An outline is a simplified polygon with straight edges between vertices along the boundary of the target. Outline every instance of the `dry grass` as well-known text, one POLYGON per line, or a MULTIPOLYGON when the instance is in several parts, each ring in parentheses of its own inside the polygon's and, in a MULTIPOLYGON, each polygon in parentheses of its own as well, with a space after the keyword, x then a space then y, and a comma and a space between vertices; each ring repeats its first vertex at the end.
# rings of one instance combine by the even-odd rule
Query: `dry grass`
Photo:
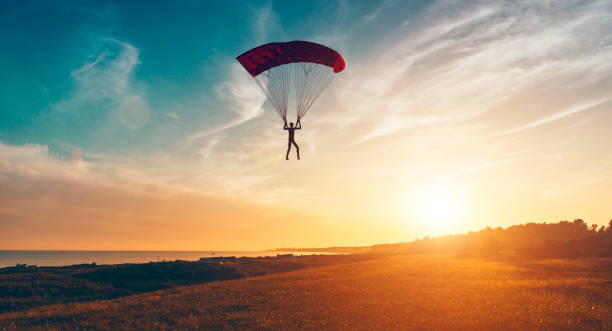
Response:
POLYGON ((47 306, 28 311, 0 315, 0 329, 21 329, 25 328, 56 329, 94 328, 99 329, 357 329, 365 330, 380 329, 612 329, 612 259, 554 260, 526 263, 445 258, 437 256, 395 256, 376 260, 302 270, 281 274, 169 289, 111 300, 47 306))

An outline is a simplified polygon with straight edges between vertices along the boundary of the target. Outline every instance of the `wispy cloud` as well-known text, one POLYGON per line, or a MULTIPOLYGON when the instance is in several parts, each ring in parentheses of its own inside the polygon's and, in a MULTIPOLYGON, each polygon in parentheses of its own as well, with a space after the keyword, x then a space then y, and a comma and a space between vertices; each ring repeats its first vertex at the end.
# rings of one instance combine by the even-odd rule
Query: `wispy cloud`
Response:
MULTIPOLYGON (((414 175, 434 177, 444 174, 455 176, 475 175, 489 169, 533 160, 534 155, 509 155, 503 148, 522 148, 509 141, 485 143, 490 132, 502 125, 521 121, 540 126, 576 112, 570 105, 589 105, 589 100, 604 102, 606 94, 600 83, 610 80, 612 68, 605 59, 610 57, 612 50, 599 39, 587 37, 605 29, 610 24, 600 18, 601 2, 563 6, 550 10, 533 1, 514 4, 498 1, 484 4, 480 2, 462 3, 439 2, 432 5, 419 17, 388 33, 379 45, 358 56, 346 55, 350 64, 317 103, 305 121, 308 130, 302 130, 298 138, 303 154, 316 154, 317 161, 337 178, 352 178, 376 174, 377 179, 403 172, 413 180, 414 175), (590 90, 588 94, 568 93, 555 103, 545 107, 534 98, 548 99, 558 95, 560 85, 566 91, 590 90), (473 166, 467 166, 452 154, 473 152, 473 166), (535 108, 518 112, 516 106, 528 100, 535 108), (584 52, 584 39, 591 43, 594 51, 584 52), (557 116, 554 106, 570 109, 557 116), (374 150, 381 160, 365 157, 374 150), (487 150, 486 155, 478 155, 480 149, 487 150), (412 158, 404 168, 405 158, 412 158)), ((316 183, 323 186, 314 175, 310 183, 295 184, 289 179, 282 184, 288 189, 278 189, 278 179, 291 178, 291 172, 274 163, 275 157, 282 157, 284 136, 275 123, 272 115, 264 120, 262 113, 263 94, 237 64, 233 64, 230 77, 216 86, 216 94, 236 116, 231 120, 193 134, 186 141, 191 142, 207 137, 201 149, 201 176, 216 176, 230 192, 252 197, 269 192, 271 197, 295 194, 303 199, 315 194, 316 183), (248 139, 223 132, 238 125, 248 134, 248 139)), ((344 28, 341 41, 329 42, 330 47, 357 39, 344 28)), ((311 40, 320 41, 329 36, 312 36, 311 40)))
MULTIPOLYGON (((207 127, 206 129, 189 134, 184 141, 183 145, 187 146, 202 138, 208 137, 242 124, 259 116, 263 113, 263 105, 266 99, 265 95, 257 86, 250 75, 232 58, 230 63, 224 64, 230 68, 229 77, 215 85, 215 92, 220 103, 237 116, 223 123, 207 127)), ((255 47, 262 43, 274 41, 270 38, 279 38, 285 34, 281 23, 277 15, 274 11, 271 2, 266 5, 252 9, 253 14, 252 27, 254 43, 249 45, 255 47)))
POLYGON ((372 23, 378 19, 384 11, 390 8, 395 5, 397 5, 397 1, 395 0, 383 0, 385 1, 377 2, 375 6, 372 11, 368 13, 363 16, 363 20, 368 23, 372 23))
POLYGON ((271 2, 261 7, 253 9, 253 24, 254 40, 256 44, 271 42, 270 38, 282 34, 282 26, 278 17, 274 11, 271 2))
POLYGON ((11 175, 45 177, 64 177, 75 178, 90 172, 90 164, 82 159, 76 164, 70 160, 65 160, 61 157, 57 155, 53 155, 45 145, 30 144, 13 146, 4 144, 0 142, 0 173, 11 175))
MULTIPOLYGON (((509 155, 504 148, 520 149, 509 137, 492 141, 489 133, 509 123, 528 122, 515 133, 579 113, 572 105, 592 106, 607 100, 603 82, 610 82, 612 69, 606 60, 612 52, 602 39, 588 37, 605 30, 610 23, 601 19, 601 2, 567 5, 548 9, 536 2, 522 2, 514 4, 498 1, 462 3, 439 2, 431 6, 419 17, 388 33, 379 45, 358 56, 348 53, 349 66, 323 96, 305 122, 308 130, 302 130, 298 138, 303 153, 313 152, 319 165, 335 175, 327 175, 346 179, 375 175, 381 179, 399 173, 407 174, 407 184, 416 176, 435 177, 445 173, 454 176, 475 175, 492 168, 518 165, 537 156, 538 148, 523 156, 509 155), (558 96, 560 89, 569 92, 550 105, 539 101, 558 96), (473 153, 472 166, 460 159, 456 154, 473 153), (521 103, 530 103, 534 108, 516 111, 521 103), (585 41, 593 50, 585 53, 585 41)), ((186 141, 191 142, 206 137, 200 152, 202 177, 215 175, 227 190, 250 197, 268 195, 276 198, 293 194, 304 199, 315 194, 317 185, 324 185, 313 174, 309 183, 292 183, 292 172, 273 161, 282 156, 284 137, 272 118, 262 117, 264 95, 237 64, 233 64, 230 77, 216 86, 217 95, 236 118, 193 134, 186 141), (224 132, 238 125, 249 139, 224 132), (285 190, 276 186, 284 177, 285 190)), ((349 42, 356 38, 345 31, 342 40, 349 42)))
MULTIPOLYGON (((550 83, 564 84, 563 89, 576 91, 588 89, 595 93, 588 98, 599 100, 607 93, 601 87, 602 79, 609 82, 612 70, 608 60, 612 54, 608 46, 611 41, 604 33, 612 24, 603 18, 609 15, 604 7, 609 6, 605 1, 585 3, 567 3, 550 9, 537 2, 521 2, 512 5, 499 1, 482 4, 478 2, 462 3, 461 10, 455 2, 440 2, 433 5, 417 20, 407 21, 404 26, 388 34, 396 36, 390 48, 388 39, 380 48, 376 48, 360 63, 353 62, 351 71, 344 76, 341 93, 341 109, 346 109, 345 119, 352 121, 363 133, 354 140, 362 143, 379 136, 391 134, 421 125, 448 124, 473 119, 488 112, 510 112, 508 105, 521 100, 525 94, 535 90, 552 95, 557 92, 550 83)), ((587 102, 576 92, 566 102, 570 104, 587 102)), ((527 116, 534 116, 538 113, 531 111, 527 116)), ((559 117, 553 114, 548 120, 559 117)))
POLYGON ((370 22, 374 21, 380 15, 382 11, 382 7, 377 7, 375 10, 370 13, 365 15, 363 18, 365 21, 370 22))
POLYGON ((175 119, 181 119, 180 115, 176 114, 178 113, 172 112, 167 112, 162 114, 166 115, 165 116, 175 119))
POLYGON ((199 139, 212 135, 231 128, 257 117, 263 113, 262 106, 266 99, 265 94, 261 91, 248 73, 237 63, 232 63, 229 78, 216 86, 215 91, 217 96, 230 112, 238 116, 226 122, 219 124, 191 134, 184 141, 188 145, 199 139))
POLYGON ((562 111, 531 122, 512 129, 507 130, 499 132, 493 135, 502 135, 511 134, 534 128, 562 119, 571 115, 590 110, 602 105, 606 104, 610 99, 606 99, 600 100, 591 101, 584 103, 572 106, 562 111))
POLYGON ((56 111, 73 113, 95 111, 112 111, 119 119, 122 124, 131 129, 140 129, 149 121, 150 111, 142 90, 133 84, 132 77, 135 69, 140 63, 138 49, 129 43, 108 37, 96 37, 95 50, 90 56, 94 60, 84 63, 71 73, 74 85, 74 89, 69 97, 53 105, 52 109, 56 111))
POLYGON ((612 180, 612 155, 606 155, 599 160, 598 162, 582 166, 563 178, 541 191, 540 198, 544 200, 553 200, 560 197, 565 196, 573 197, 577 191, 581 191, 586 187, 593 188, 602 183, 611 182, 612 180))
MULTIPOLYGON (((72 160, 67 160, 50 152, 46 146, 38 145, 11 146, 0 143, 0 217, 4 229, 0 233, 0 249, 209 249, 201 246, 203 241, 217 249, 241 249, 266 248, 270 239, 257 224, 264 222, 277 222, 283 218, 283 212, 246 201, 217 195, 213 196, 197 191, 170 189, 168 185, 158 185, 155 180, 141 181, 146 178, 135 168, 129 170, 132 164, 113 164, 80 162, 80 166, 75 168, 72 160), (231 239, 232 233, 263 231, 253 240, 242 238, 231 239), (24 236, 29 238, 29 242, 23 241, 24 236)), ((301 215, 293 215, 293 219, 303 219, 301 215)))

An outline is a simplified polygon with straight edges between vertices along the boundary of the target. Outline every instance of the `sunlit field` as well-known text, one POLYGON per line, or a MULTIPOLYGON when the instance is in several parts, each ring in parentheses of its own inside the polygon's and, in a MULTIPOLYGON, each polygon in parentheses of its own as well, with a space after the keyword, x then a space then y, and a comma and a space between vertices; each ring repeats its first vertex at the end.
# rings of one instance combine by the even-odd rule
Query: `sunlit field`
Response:
POLYGON ((586 329, 599 330, 612 328, 612 259, 542 260, 527 262, 513 262, 509 260, 458 259, 437 255, 391 256, 373 260, 293 271, 288 273, 182 287, 110 300, 85 303, 53 305, 27 311, 0 315, 0 329, 47 328, 146 329, 401 329, 586 329))

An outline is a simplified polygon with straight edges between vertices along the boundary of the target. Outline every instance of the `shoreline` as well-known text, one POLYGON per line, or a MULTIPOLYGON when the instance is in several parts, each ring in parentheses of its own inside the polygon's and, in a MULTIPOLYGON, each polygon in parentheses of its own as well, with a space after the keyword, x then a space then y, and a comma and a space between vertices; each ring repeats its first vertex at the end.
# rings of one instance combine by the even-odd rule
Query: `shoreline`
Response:
POLYGON ((338 253, 330 252, 284 251, 276 250, 252 251, 215 251, 211 250, 201 251, 165 251, 143 250, 34 250, 0 250, 0 269, 24 264, 45 267, 59 267, 75 265, 95 263, 101 265, 159 262, 180 260, 189 261, 197 261, 201 258, 226 256, 247 257, 258 257, 275 256, 279 254, 310 255, 330 255, 338 253))

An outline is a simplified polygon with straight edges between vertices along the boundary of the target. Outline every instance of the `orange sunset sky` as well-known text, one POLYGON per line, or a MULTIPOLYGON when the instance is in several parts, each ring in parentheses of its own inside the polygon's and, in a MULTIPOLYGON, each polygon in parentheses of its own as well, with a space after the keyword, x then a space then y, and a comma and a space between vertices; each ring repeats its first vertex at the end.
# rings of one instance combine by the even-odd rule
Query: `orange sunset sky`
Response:
POLYGON ((427 235, 440 235, 522 223, 582 219, 590 223, 608 224, 612 203, 612 5, 610 1, 435 1, 314 2, 298 10, 287 3, 261 1, 245 6, 233 1, 200 11, 202 4, 153 4, 146 8, 121 3, 76 5, 60 2, 47 9, 16 5, 0 13, 0 35, 6 51, 1 52, 0 127, 0 249, 260 250, 281 247, 319 247, 408 241, 427 235), (242 52, 267 42, 309 39, 340 51, 347 65, 304 118, 303 129, 296 134, 303 160, 284 160, 288 135, 261 90, 235 59, 242 52), (44 15, 35 25, 24 18, 44 15))

